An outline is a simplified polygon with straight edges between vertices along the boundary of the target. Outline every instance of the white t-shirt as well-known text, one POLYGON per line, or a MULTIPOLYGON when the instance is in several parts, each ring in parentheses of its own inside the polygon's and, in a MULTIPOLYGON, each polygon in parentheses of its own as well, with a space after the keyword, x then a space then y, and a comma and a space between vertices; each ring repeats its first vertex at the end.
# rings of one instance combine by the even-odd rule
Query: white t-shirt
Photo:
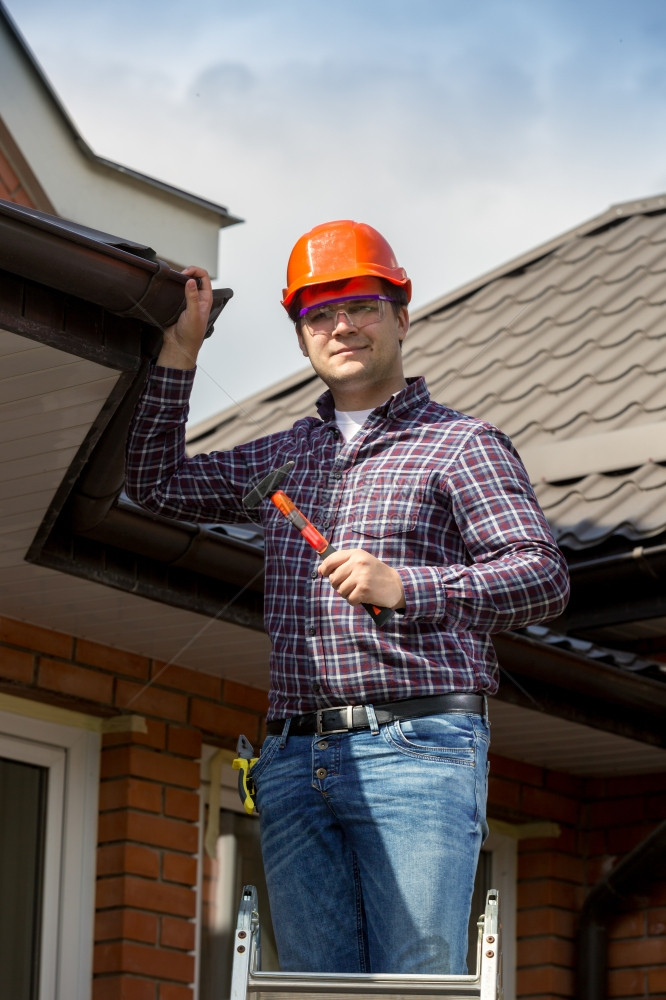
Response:
POLYGON ((346 443, 350 441, 363 425, 368 415, 372 412, 372 408, 352 411, 343 411, 335 410, 335 419, 338 427, 346 443))

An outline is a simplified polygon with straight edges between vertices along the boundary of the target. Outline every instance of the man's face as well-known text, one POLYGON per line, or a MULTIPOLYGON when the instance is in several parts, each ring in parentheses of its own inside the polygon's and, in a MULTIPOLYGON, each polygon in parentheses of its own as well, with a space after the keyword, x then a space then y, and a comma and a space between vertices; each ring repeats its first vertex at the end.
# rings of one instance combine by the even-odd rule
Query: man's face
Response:
MULTIPOLYGON (((334 397, 351 392, 362 397, 382 396, 381 402, 404 385, 400 345, 407 332, 409 321, 406 307, 400 307, 397 315, 391 302, 386 302, 381 321, 358 327, 353 325, 353 320, 340 313, 337 318, 337 324, 330 333, 311 332, 302 320, 297 329, 299 344, 304 355, 308 357, 316 372, 333 392, 334 397)), ((347 297, 386 294, 380 279, 373 277, 358 277, 351 279, 342 286, 338 284, 334 288, 324 285, 308 287, 301 292, 301 307, 306 308, 347 297)), ((369 401, 368 406, 378 405, 369 401)))

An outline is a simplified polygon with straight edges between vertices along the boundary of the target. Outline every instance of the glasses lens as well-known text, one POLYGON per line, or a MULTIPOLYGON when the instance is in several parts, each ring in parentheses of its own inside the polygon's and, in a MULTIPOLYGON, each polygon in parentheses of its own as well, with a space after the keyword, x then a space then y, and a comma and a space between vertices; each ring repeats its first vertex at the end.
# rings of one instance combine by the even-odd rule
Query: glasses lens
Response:
POLYGON ((370 324, 380 322, 384 316, 385 297, 357 297, 341 300, 332 300, 301 310, 301 317, 310 331, 314 333, 331 333, 337 326, 340 316, 344 315, 350 326, 361 328, 370 324))

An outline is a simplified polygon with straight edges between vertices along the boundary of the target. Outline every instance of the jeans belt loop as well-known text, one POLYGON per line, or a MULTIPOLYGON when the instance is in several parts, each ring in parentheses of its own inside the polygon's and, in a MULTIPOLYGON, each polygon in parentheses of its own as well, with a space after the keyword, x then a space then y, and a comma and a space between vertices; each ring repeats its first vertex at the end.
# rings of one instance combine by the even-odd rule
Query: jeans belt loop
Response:
POLYGON ((380 730, 375 711, 374 706, 370 704, 365 706, 366 715, 368 720, 370 731, 373 736, 379 735, 380 730))
POLYGON ((323 717, 326 712, 332 710, 322 709, 316 710, 316 731, 317 735, 329 735, 339 733, 347 732, 353 729, 353 706, 348 705, 341 709, 337 709, 334 711, 344 711, 346 715, 346 719, 347 723, 345 727, 334 729, 326 729, 322 728, 323 717))
POLYGON ((292 719, 289 717, 285 719, 284 726, 281 733, 279 746, 281 750, 284 750, 287 742, 290 727, 292 719))

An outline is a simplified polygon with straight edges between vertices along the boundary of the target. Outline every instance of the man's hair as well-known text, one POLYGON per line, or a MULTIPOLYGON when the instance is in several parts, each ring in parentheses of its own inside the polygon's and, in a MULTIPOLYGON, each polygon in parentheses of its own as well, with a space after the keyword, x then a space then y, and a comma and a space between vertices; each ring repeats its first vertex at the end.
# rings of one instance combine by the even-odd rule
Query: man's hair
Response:
MULTIPOLYGON (((406 290, 402 287, 394 284, 383 278, 380 279, 382 291, 386 296, 390 297, 392 306, 394 313, 397 317, 400 307, 408 305, 408 298, 406 290)), ((288 314, 292 322, 298 326, 299 320, 299 314, 301 306, 301 292, 297 293, 289 307, 288 314)), ((333 299, 335 296, 335 292, 339 290, 341 291, 350 279, 344 279, 334 282, 326 283, 325 287, 331 291, 333 299)))

